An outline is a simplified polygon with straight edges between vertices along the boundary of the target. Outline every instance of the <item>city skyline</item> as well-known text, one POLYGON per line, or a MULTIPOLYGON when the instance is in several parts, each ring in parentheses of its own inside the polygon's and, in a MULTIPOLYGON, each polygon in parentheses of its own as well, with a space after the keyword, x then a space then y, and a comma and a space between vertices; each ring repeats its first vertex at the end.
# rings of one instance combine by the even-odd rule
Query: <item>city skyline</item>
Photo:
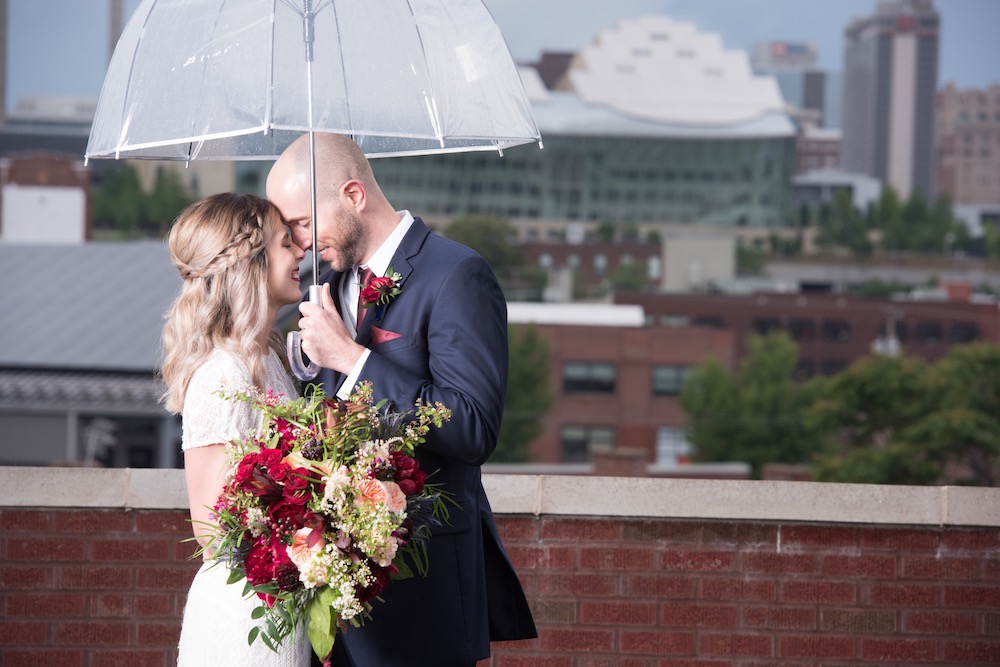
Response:
MULTIPOLYGON (((844 32, 851 19, 874 12, 878 0, 845 0, 834 3, 805 3, 794 0, 626 0, 613 3, 586 2, 587 11, 580 11, 580 0, 485 0, 503 33, 514 57, 520 62, 536 61, 543 51, 575 51, 589 43, 603 30, 612 28, 621 20, 659 14, 695 23, 699 30, 719 33, 726 48, 749 51, 759 41, 800 41, 816 44, 820 68, 842 69, 844 32)), ((18 98, 34 96, 82 97, 98 99, 107 61, 108 23, 107 0, 52 0, 43 4, 25 0, 8 0, 7 106, 10 111, 18 98), (73 58, 53 57, 53 49, 59 55, 73 54, 73 58)), ((994 25, 1000 24, 1000 3, 995 0, 936 0, 935 5, 942 18, 940 86, 953 82, 960 88, 981 87, 1000 82, 1000 65, 981 55, 989 52, 994 25)), ((138 0, 125 0, 127 16, 138 6, 138 0)))

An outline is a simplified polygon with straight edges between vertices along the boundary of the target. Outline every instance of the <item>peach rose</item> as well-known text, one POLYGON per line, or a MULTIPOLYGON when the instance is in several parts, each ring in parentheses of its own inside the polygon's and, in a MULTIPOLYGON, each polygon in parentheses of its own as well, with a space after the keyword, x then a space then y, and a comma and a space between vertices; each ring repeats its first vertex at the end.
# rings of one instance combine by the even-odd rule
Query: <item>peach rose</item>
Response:
POLYGON ((395 482, 382 482, 378 480, 370 479, 359 482, 356 486, 357 494, 355 501, 358 506, 368 503, 373 504, 384 504, 390 511, 400 512, 406 508, 406 497, 395 482))
POLYGON ((287 553, 290 559, 300 571, 304 569, 313 557, 325 548, 326 542, 321 533, 319 533, 313 538, 314 529, 310 528, 300 528, 293 536, 292 544, 287 547, 287 553), (310 545, 311 538, 315 541, 310 545))

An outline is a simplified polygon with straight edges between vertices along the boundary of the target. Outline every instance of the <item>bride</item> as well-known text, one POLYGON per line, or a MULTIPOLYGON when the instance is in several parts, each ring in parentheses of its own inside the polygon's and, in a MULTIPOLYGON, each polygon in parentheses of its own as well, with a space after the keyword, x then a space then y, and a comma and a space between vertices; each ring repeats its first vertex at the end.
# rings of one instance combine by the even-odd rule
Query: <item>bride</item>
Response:
MULTIPOLYGON (((164 399, 168 412, 182 414, 184 462, 193 532, 199 543, 210 551, 211 511, 229 475, 224 447, 227 442, 252 436, 260 428, 260 418, 247 403, 225 400, 215 392, 224 387, 239 390, 250 386, 283 394, 285 402, 298 397, 298 389, 288 372, 281 339, 275 327, 278 308, 301 300, 297 266, 305 253, 294 244, 275 207, 256 195, 226 193, 206 197, 183 210, 168 235, 172 259, 183 279, 182 290, 170 309, 163 336, 164 354, 162 374, 166 387, 164 399)), ((179 644, 178 666, 308 666, 311 649, 302 626, 277 654, 258 640, 248 646, 247 636, 256 623, 250 613, 260 602, 256 596, 242 597, 243 582, 227 585, 228 568, 205 562, 195 576, 188 594, 179 644)))

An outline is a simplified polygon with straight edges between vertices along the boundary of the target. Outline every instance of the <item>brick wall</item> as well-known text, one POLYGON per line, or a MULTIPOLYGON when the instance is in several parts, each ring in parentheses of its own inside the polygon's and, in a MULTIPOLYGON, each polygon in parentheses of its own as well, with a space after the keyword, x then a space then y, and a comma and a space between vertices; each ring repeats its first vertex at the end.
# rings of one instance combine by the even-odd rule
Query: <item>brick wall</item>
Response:
MULTIPOLYGON (((494 645, 494 656, 480 667, 721 667, 895 665, 998 665, 1000 654, 1000 489, 963 490, 951 496, 938 489, 705 480, 641 480, 618 478, 561 478, 493 475, 486 481, 503 539, 527 591, 541 635, 537 640, 494 645), (815 516, 842 515, 844 520, 790 520, 781 516, 815 516), (586 514, 586 503, 605 503, 607 515, 586 514), (665 501, 673 509, 665 516, 651 504, 665 501), (621 503, 630 489, 640 490, 636 499, 621 503), (873 522, 865 512, 886 517, 873 522)), ((183 488, 179 471, 162 471, 170 490, 144 479, 127 481, 133 491, 122 493, 105 470, 95 491, 66 487, 66 503, 131 504, 123 507, 30 507, 11 500, 43 482, 20 469, 0 469, 0 524, 0 667, 173 666, 185 593, 198 565, 193 560, 185 509, 147 507, 146 497, 166 498, 162 505, 179 505, 183 488)), ((40 496, 61 488, 59 481, 46 478, 40 496)), ((88 472, 76 470, 72 479, 81 480, 88 472)))

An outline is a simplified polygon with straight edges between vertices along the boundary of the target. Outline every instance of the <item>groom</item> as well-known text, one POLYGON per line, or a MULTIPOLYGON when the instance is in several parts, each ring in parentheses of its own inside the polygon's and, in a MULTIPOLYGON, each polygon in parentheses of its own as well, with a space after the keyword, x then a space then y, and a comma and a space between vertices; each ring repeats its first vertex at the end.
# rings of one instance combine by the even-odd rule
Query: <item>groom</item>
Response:
POLYGON ((392 582, 366 625, 338 634, 333 656, 334 667, 470 667, 490 654, 489 641, 535 638, 537 634, 522 588, 502 546, 482 484, 480 468, 495 448, 501 423, 507 380, 506 302, 488 263, 471 249, 437 235, 407 211, 396 211, 384 196, 361 149, 347 137, 319 132, 315 137, 317 220, 311 220, 308 135, 300 137, 277 159, 267 179, 267 195, 290 225, 293 241, 304 250, 311 247, 311 225, 316 223, 318 253, 333 269, 322 276, 322 304, 302 303, 300 326, 303 352, 323 367, 320 377, 327 393, 347 397, 357 382, 371 381, 375 399, 388 398, 396 410, 411 410, 418 398, 428 403, 440 402, 452 411, 452 419, 430 433, 416 452, 423 469, 457 501, 447 525, 435 528, 428 544, 429 575, 392 582), (367 269, 376 277, 399 273, 398 295, 386 305, 359 309, 359 271, 367 269))

